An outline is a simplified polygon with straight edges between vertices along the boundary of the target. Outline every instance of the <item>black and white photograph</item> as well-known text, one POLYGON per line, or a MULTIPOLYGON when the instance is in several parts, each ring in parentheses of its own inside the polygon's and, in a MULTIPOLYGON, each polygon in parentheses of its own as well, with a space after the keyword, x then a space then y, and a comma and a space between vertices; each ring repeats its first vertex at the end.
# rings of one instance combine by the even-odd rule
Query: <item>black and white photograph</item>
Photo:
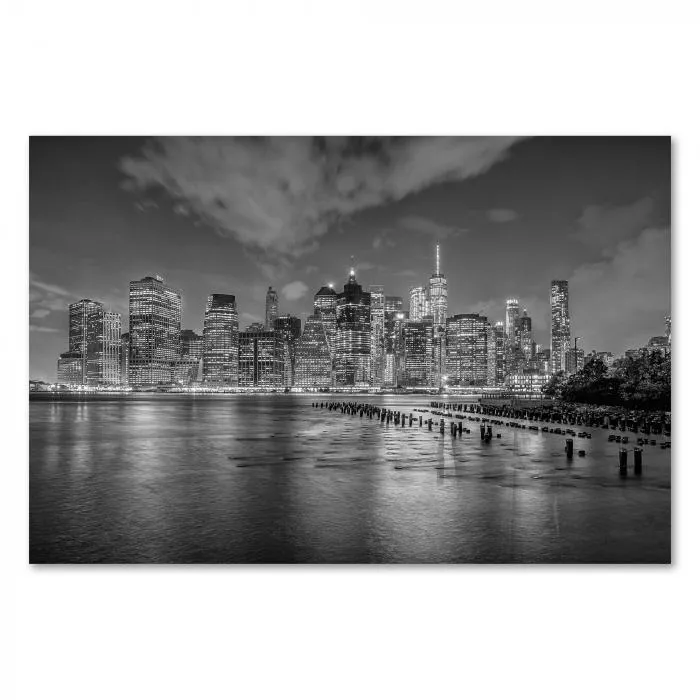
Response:
POLYGON ((671 563, 671 137, 662 136, 426 136, 254 136, 32 137, 29 146, 30 459, 29 474, 30 559, 31 563, 326 564, 578 563, 658 564, 671 563))

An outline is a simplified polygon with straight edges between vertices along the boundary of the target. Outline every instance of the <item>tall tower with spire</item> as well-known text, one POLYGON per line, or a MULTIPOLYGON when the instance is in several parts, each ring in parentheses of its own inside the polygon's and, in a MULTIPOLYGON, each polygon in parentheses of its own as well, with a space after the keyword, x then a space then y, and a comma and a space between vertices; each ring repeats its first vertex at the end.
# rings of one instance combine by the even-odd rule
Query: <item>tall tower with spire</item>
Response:
POLYGON ((433 317, 435 327, 445 328, 447 313, 448 291, 447 279, 440 269, 440 244, 436 244, 436 260, 435 271, 430 278, 429 285, 429 304, 430 312, 433 317))

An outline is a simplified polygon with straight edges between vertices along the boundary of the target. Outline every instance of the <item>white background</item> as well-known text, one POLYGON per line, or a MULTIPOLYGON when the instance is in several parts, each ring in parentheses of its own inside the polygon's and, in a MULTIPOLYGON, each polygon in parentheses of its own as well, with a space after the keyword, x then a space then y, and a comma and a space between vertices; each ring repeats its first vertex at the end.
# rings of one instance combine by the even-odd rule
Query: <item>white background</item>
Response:
POLYGON ((3 261, 2 296, 3 457, 0 472, 3 595, 1 677, 6 697, 51 699, 198 698, 623 698, 700 698, 697 664, 700 463, 694 430, 698 331, 696 291, 699 180, 698 15, 684 2, 445 2, 357 0, 343 5, 331 2, 86 2, 14 2, 2 12, 1 160, 3 261), (384 566, 380 567, 32 567, 28 566, 27 480, 28 138, 30 134, 670 134, 674 140, 674 384, 673 567, 384 566))

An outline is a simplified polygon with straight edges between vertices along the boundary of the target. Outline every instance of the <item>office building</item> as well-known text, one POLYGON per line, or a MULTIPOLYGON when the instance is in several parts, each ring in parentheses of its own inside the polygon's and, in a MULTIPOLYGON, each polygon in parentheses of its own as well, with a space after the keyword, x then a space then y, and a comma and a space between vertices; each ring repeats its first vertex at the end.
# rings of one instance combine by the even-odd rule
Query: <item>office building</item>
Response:
POLYGON ((328 389, 331 385, 332 361, 323 321, 320 315, 314 314, 307 319, 296 349, 296 363, 294 377, 294 386, 310 389, 328 389))
POLYGON ((370 347, 370 385, 378 387, 383 384, 384 371, 385 333, 385 298, 383 285, 369 285, 370 301, 370 320, 371 324, 370 347))
POLYGON ((83 355, 79 352, 74 352, 68 351, 60 355, 57 364, 57 383, 69 386, 77 386, 85 384, 84 379, 83 355))
POLYGON ((251 388, 282 388, 284 384, 284 342, 282 334, 278 331, 256 328, 247 330, 239 334, 239 369, 238 382, 240 387, 251 388))
POLYGON ((505 326, 503 321, 498 321, 493 324, 492 331, 492 340, 493 344, 492 355, 493 370, 492 370, 495 386, 504 386, 506 375, 506 343, 505 326))
POLYGON ((404 331, 407 320, 404 311, 385 311, 386 346, 384 380, 384 387, 393 388, 403 383, 405 366, 405 336, 404 331))
POLYGON ((265 330, 272 330, 275 319, 277 319, 279 315, 279 305, 277 292, 272 287, 268 287, 266 296, 265 317, 265 325, 264 323, 265 330))
POLYGON ((217 293, 209 295, 205 311, 203 341, 203 366, 202 379, 204 384, 230 387, 238 385, 238 377, 239 329, 236 299, 234 295, 217 293))
POLYGON ((174 382, 179 385, 184 386, 190 386, 201 381, 203 373, 204 337, 190 329, 180 331, 180 355, 175 364, 174 375, 174 382))
POLYGON ((334 363, 334 371, 335 387, 369 387, 371 378, 370 366, 371 334, 371 297, 369 292, 364 292, 356 280, 354 268, 351 268, 348 281, 337 298, 337 318, 338 322, 334 363))
POLYGON ((173 380, 174 363, 179 358, 182 302, 180 292, 166 285, 162 276, 157 275, 130 282, 129 297, 129 331, 130 343, 129 366, 129 383, 133 386, 148 386, 162 384, 170 384, 173 380))
POLYGON ((283 384, 287 387, 293 386, 294 380, 296 357, 296 346, 301 334, 301 319, 288 314, 279 317, 273 321, 273 329, 281 334, 283 342, 284 358, 283 384))
POLYGON ((390 314, 403 311, 403 300, 401 296, 396 296, 386 295, 385 298, 385 313, 390 314))
POLYGON ((519 300, 516 298, 511 298, 506 300, 505 336, 507 344, 512 345, 516 343, 516 336, 517 322, 520 316, 519 305, 519 300))
POLYGON ((129 349, 130 345, 129 338, 129 333, 126 332, 121 335, 120 342, 120 353, 119 357, 120 375, 120 384, 126 387, 129 383, 129 374, 128 370, 129 362, 129 349))
POLYGON ((441 272, 440 265, 440 244, 436 245, 436 264, 435 271, 429 281, 429 300, 430 314, 432 315, 435 329, 441 328, 445 328, 447 314, 448 294, 448 285, 445 275, 441 272))
POLYGON ((334 290, 332 285, 328 284, 320 288, 318 292, 314 295, 314 315, 319 316, 323 324, 332 359, 335 351, 335 344, 337 332, 337 294, 334 290))
POLYGON ((409 387, 420 387, 435 386, 433 348, 433 323, 431 318, 419 321, 406 321, 403 328, 404 348, 403 385, 409 387))
POLYGON ((484 386, 488 384, 488 318, 477 314, 458 314, 447 318, 446 337, 446 372, 449 384, 453 386, 484 386))
POLYGON ((428 294, 425 286, 417 286, 410 289, 410 295, 409 318, 410 321, 421 321, 426 316, 430 314, 430 310, 428 300, 428 294))
POLYGON ((551 318, 551 357, 553 374, 566 369, 566 353, 570 348, 570 337, 571 333, 569 311, 569 296, 568 281, 562 280, 553 280, 551 284, 550 296, 551 318))

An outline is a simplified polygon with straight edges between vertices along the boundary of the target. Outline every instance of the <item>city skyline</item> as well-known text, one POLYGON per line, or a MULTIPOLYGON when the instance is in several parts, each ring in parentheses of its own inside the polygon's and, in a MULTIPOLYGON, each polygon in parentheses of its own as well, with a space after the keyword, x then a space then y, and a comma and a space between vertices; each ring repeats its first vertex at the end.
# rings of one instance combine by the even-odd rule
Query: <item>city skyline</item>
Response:
MULTIPOLYGON (((504 299, 515 296, 532 319, 532 335, 541 345, 549 344, 549 283, 556 278, 570 280, 572 333, 582 338, 585 350, 621 352, 645 344, 651 336, 660 335, 664 316, 670 314, 670 140, 661 138, 549 138, 491 142, 480 157, 463 148, 462 159, 477 170, 445 175, 444 154, 428 138, 418 144, 436 157, 430 171, 394 201, 383 192, 376 204, 357 206, 319 235, 296 257, 283 246, 265 250, 217 228, 158 189, 148 195, 124 189, 124 165, 116 155, 132 154, 132 169, 145 142, 140 139, 31 139, 30 280, 30 377, 53 380, 58 355, 66 350, 67 305, 87 297, 126 317, 129 281, 160 273, 182 294, 182 327, 202 331, 205 301, 212 292, 236 295, 241 329, 265 318, 265 293, 270 286, 279 292, 279 312, 307 319, 317 289, 330 281, 340 290, 353 255, 362 289, 381 284, 387 297, 400 295, 408 312, 411 287, 427 286, 434 267, 434 243, 441 242, 441 269, 449 281, 448 315, 467 313, 484 314, 492 323, 505 319, 504 299), (565 167, 576 151, 576 166, 565 167), (70 163, 65 161, 67 151, 75 154, 70 163), (534 232, 535 223, 551 220, 534 232)), ((395 174, 406 170, 405 159, 393 153, 391 143, 372 147, 386 149, 395 174)), ((370 144, 360 144, 342 158, 372 160, 370 144)))

